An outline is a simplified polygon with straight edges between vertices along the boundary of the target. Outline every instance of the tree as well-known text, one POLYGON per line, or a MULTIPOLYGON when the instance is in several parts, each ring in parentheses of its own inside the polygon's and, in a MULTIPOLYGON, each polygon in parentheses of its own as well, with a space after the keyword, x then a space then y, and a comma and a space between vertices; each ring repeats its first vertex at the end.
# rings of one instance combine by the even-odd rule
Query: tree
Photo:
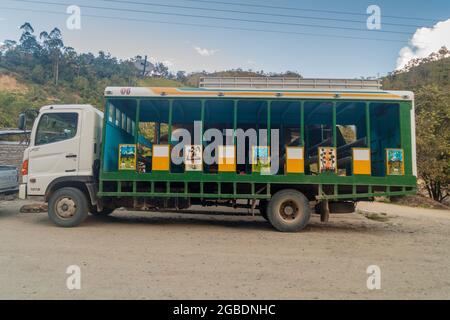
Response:
POLYGON ((50 33, 50 34, 45 31, 41 32, 40 37, 43 41, 44 48, 52 59, 54 67, 54 77, 55 85, 58 85, 59 75, 59 63, 64 45, 61 32, 58 28, 54 28, 50 33))
POLYGON ((166 78, 168 75, 169 74, 168 67, 163 64, 164 63, 159 62, 157 63, 156 63, 153 71, 154 75, 164 78, 166 78))
POLYGON ((22 34, 19 40, 21 52, 22 50, 24 53, 33 54, 37 53, 40 49, 40 46, 36 39, 37 38, 33 35, 34 31, 34 30, 30 23, 26 22, 19 28, 22 30, 22 34))
POLYGON ((46 77, 44 68, 40 65, 36 65, 33 69, 31 73, 31 79, 37 83, 39 84, 43 84, 45 83, 45 79, 46 77))
POLYGON ((449 196, 450 168, 450 94, 446 91, 439 89, 436 85, 422 87, 417 91, 416 96, 417 131, 416 135, 417 151, 417 158, 419 175, 424 181, 428 193, 431 198, 437 201, 441 202, 449 196))
POLYGON ((176 74, 176 80, 180 82, 186 82, 187 78, 186 73, 185 71, 178 71, 176 74))

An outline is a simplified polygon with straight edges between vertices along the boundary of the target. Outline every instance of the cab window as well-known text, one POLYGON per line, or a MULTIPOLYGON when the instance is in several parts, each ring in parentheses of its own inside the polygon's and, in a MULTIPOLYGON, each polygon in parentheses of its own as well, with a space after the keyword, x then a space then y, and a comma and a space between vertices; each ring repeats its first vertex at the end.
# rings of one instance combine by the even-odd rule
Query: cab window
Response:
POLYGON ((41 145, 66 140, 72 138, 76 135, 77 131, 78 113, 49 113, 42 116, 40 120, 37 128, 36 139, 35 145, 41 145))

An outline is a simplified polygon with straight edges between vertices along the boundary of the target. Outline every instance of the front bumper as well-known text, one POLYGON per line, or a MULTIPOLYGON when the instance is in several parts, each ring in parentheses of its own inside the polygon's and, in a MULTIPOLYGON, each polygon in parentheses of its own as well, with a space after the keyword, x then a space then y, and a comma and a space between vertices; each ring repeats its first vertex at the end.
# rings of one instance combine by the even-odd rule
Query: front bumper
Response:
POLYGON ((26 199, 27 195, 27 184, 20 184, 19 187, 19 199, 26 199))

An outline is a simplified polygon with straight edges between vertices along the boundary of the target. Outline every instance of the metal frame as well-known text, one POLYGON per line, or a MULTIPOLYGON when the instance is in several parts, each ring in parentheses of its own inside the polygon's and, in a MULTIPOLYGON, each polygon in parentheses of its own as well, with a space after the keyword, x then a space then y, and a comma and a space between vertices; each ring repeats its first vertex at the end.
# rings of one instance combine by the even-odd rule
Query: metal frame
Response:
POLYGON ((219 89, 224 88, 229 89, 233 88, 238 89, 246 88, 283 89, 336 89, 379 90, 381 89, 381 80, 377 79, 373 80, 353 79, 328 79, 306 78, 271 77, 270 77, 201 77, 199 83, 199 88, 219 89))
MULTIPOLYGON (((316 199, 339 200, 339 199, 356 200, 363 198, 371 198, 377 196, 390 196, 412 194, 416 193, 416 178, 412 173, 412 168, 410 112, 412 101, 384 100, 365 100, 367 140, 367 145, 370 149, 370 121, 369 104, 374 103, 394 103, 399 105, 400 132, 401 146, 404 150, 405 175, 377 177, 371 176, 339 176, 335 174, 325 173, 317 175, 306 175, 302 173, 291 173, 280 175, 269 175, 251 174, 241 175, 232 172, 220 173, 186 172, 182 173, 160 172, 145 173, 131 172, 104 172, 102 160, 98 195, 102 197, 170 197, 212 199, 267 199, 271 197, 271 189, 285 187, 317 188, 316 199), (205 183, 217 183, 217 193, 205 193, 205 183), (117 183, 117 191, 104 192, 104 183, 117 183), (221 193, 223 184, 233 184, 233 193, 221 193), (199 184, 199 193, 188 193, 190 183, 199 184), (241 194, 238 190, 241 184, 249 185, 251 192, 241 194), (122 191, 122 182, 128 182, 132 184, 132 191, 122 191), (144 192, 137 192, 137 183, 149 184, 144 192), (338 190, 343 186, 351 186, 352 192, 343 194, 338 190), (171 192, 174 183, 183 186, 181 192, 171 192), (156 192, 156 184, 165 184, 165 192, 156 192), (358 188, 366 189, 361 192, 357 192, 358 188), (259 191, 256 187, 263 187, 259 191)), ((270 132, 271 114, 270 109, 272 101, 299 101, 300 113, 300 146, 304 146, 305 140, 305 131, 304 102, 309 101, 322 102, 320 101, 332 102, 333 124, 333 145, 336 146, 336 103, 352 102, 356 100, 327 99, 249 98, 213 97, 209 98, 187 97, 113 97, 109 99, 137 100, 134 138, 137 144, 139 125, 139 115, 141 100, 162 100, 169 101, 169 120, 168 129, 169 145, 172 127, 173 105, 174 100, 194 100, 201 101, 201 121, 204 122, 204 108, 207 100, 232 100, 234 105, 233 128, 237 129, 237 112, 238 102, 242 100, 265 101, 267 105, 267 118, 268 142, 270 146, 270 132)), ((108 120, 108 108, 105 108, 104 129, 108 120)), ((103 144, 101 159, 103 159, 105 142, 103 144)), ((103 129, 103 142, 106 133, 103 129)))

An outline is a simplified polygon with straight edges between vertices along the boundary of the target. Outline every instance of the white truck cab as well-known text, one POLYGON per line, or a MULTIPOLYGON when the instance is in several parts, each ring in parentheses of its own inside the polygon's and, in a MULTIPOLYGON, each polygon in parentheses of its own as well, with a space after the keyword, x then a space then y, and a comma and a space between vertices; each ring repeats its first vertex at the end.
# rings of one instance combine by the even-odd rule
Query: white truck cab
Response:
POLYGON ((45 197, 47 201, 52 193, 63 187, 73 187, 77 183, 85 185, 81 189, 90 193, 92 205, 95 205, 96 182, 95 177, 96 166, 99 162, 103 113, 99 111, 90 105, 50 105, 41 108, 38 116, 34 122, 31 134, 29 147, 24 152, 22 171, 22 183, 20 187, 19 197, 23 199, 34 196, 45 197))

